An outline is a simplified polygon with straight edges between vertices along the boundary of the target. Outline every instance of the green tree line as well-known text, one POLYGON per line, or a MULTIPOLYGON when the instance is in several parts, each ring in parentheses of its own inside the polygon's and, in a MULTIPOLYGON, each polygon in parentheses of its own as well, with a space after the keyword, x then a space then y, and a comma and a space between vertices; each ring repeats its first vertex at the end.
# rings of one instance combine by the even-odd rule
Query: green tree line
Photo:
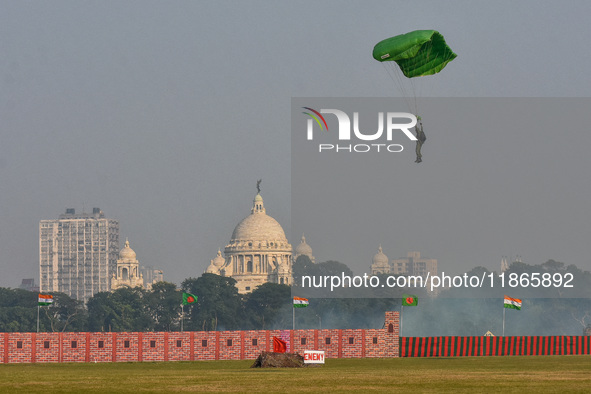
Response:
MULTIPOLYGON (((415 307, 404 307, 402 336, 479 335, 491 331, 498 336, 501 332, 503 308, 503 291, 513 297, 523 299, 522 311, 510 310, 506 313, 506 335, 580 335, 591 330, 591 298, 585 295, 591 287, 591 276, 588 272, 551 260, 538 266, 515 262, 505 274, 529 272, 574 273, 577 290, 577 297, 565 298, 558 288, 548 289, 548 298, 542 298, 531 289, 501 289, 486 285, 479 289, 462 288, 443 289, 436 298, 423 289, 397 289, 380 298, 310 298, 310 306, 295 310, 296 329, 328 328, 382 328, 384 321, 384 311, 400 310, 402 292, 408 292, 419 296, 419 305, 415 307)), ((292 289, 286 285, 266 283, 248 294, 238 294, 234 279, 206 273, 199 277, 185 279, 180 286, 167 282, 155 283, 150 290, 126 287, 110 292, 97 293, 89 299, 86 305, 64 294, 54 293, 53 305, 40 307, 40 332, 86 331, 96 332, 125 331, 179 331, 182 325, 185 331, 291 329, 293 324, 292 289), (183 291, 198 296, 197 303, 184 306, 184 315, 180 311, 183 291)), ((0 332, 34 332, 37 325, 37 294, 21 289, 0 288, 0 332)), ((333 261, 314 264, 303 255, 293 264, 294 284, 303 275, 354 275, 345 264, 333 261)), ((475 267, 467 275, 486 276, 491 274, 485 267, 475 267)))

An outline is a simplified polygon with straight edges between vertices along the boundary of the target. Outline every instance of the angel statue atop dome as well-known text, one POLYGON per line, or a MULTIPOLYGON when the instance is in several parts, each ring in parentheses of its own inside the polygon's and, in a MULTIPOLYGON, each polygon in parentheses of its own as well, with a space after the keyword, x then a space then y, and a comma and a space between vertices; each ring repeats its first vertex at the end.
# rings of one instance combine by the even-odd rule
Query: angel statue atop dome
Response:
POLYGON ((257 193, 260 193, 261 189, 260 190, 260 185, 262 181, 262 179, 259 179, 257 182, 257 186, 256 184, 257 189, 257 193))

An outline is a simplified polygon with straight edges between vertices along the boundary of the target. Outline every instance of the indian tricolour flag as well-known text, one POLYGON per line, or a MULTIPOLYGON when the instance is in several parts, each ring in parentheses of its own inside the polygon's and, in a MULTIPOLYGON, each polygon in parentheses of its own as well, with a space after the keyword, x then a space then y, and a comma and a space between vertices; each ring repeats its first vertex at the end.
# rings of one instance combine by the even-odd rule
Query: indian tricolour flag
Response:
POLYGON ((522 300, 520 299, 512 298, 508 296, 504 295, 504 307, 507 308, 515 309, 520 310, 522 306, 522 300))
POLYGON ((293 297, 293 304, 294 308, 305 307, 307 307, 309 304, 308 299, 304 298, 297 297, 293 297))
POLYGON ((51 295, 47 295, 39 294, 38 301, 38 305, 40 306, 44 306, 49 305, 53 303, 53 296, 51 295))

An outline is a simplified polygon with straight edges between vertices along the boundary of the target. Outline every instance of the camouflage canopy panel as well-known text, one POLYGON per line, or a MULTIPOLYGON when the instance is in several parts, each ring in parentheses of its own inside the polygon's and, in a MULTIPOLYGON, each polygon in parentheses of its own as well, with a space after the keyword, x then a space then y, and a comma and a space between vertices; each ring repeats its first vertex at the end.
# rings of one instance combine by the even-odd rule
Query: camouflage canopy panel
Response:
POLYGON ((438 73, 450 62, 457 57, 457 56, 446 43, 444 37, 438 32, 434 30, 417 30, 405 34, 399 35, 383 40, 376 44, 373 50, 373 58, 380 62, 396 62, 405 76, 409 78, 431 75, 438 73))

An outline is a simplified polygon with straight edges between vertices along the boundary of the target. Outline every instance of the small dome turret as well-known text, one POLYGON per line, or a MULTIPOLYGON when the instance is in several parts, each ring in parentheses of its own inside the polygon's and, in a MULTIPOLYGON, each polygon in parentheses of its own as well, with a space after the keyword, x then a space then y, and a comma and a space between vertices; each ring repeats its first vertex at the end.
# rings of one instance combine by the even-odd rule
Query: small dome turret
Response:
POLYGON ((120 252, 118 257, 122 260, 135 260, 136 258, 136 254, 134 250, 130 248, 129 244, 130 245, 128 240, 126 238, 125 246, 120 252))
POLYGON ((380 245, 378 249, 378 253, 373 256, 372 262, 374 266, 378 266, 383 267, 388 266, 389 258, 383 253, 381 245, 380 245))

